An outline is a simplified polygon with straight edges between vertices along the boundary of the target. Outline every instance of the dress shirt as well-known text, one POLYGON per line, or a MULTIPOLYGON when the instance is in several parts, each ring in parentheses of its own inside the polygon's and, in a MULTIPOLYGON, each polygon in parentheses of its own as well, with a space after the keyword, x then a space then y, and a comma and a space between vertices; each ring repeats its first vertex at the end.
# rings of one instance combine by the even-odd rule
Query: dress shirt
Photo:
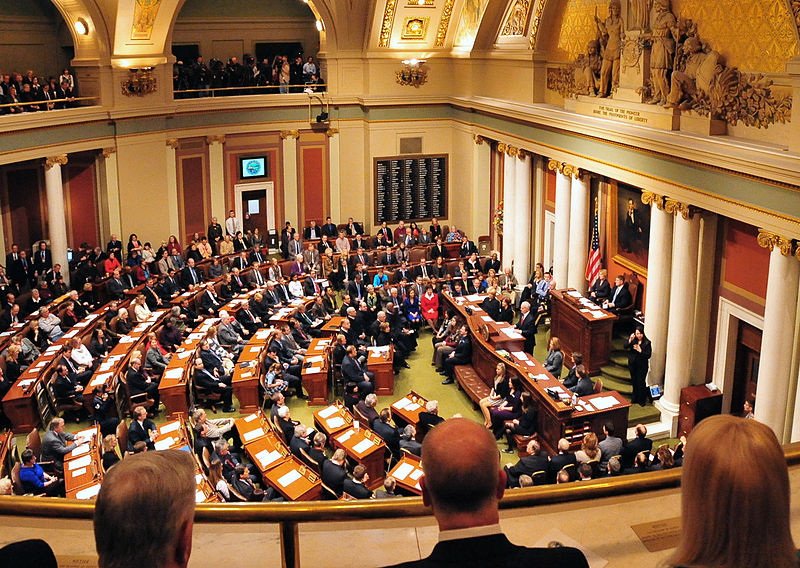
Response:
POLYGON ((228 217, 225 222, 226 231, 231 237, 235 237, 236 234, 240 229, 239 223, 237 217, 228 217))
POLYGON ((444 530, 439 532, 438 542, 440 542, 487 536, 498 534, 502 534, 502 530, 499 524, 495 524, 473 527, 469 527, 461 529, 444 530))

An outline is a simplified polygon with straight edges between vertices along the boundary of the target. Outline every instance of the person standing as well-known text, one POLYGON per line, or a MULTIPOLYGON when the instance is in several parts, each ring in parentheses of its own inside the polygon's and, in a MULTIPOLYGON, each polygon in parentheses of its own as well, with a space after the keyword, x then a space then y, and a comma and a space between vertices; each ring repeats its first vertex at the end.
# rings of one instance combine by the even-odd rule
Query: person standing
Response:
POLYGON ((631 380, 633 387, 633 394, 632 403, 637 403, 644 407, 648 401, 648 394, 645 381, 649 368, 649 362, 652 352, 652 346, 650 340, 645 336, 643 328, 638 325, 626 344, 626 349, 629 349, 628 363, 631 380))
POLYGON ((235 238, 238 232, 242 231, 240 221, 235 217, 235 212, 232 208, 229 212, 228 217, 225 221, 225 225, 226 233, 232 237, 230 238, 235 238))

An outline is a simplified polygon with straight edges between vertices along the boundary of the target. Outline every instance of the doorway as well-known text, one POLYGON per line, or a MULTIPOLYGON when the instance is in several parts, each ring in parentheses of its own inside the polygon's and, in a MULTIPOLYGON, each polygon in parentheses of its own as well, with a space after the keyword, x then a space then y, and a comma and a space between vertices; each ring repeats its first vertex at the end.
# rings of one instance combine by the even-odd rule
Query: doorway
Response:
POLYGON ((731 401, 731 412, 735 414, 740 412, 745 400, 755 400, 757 392, 757 383, 759 367, 762 336, 762 331, 747 323, 740 320, 737 338, 733 382, 733 389, 731 401))
POLYGON ((257 226, 266 243, 269 233, 276 230, 276 221, 274 186, 274 182, 269 182, 244 183, 235 185, 235 211, 237 218, 242 220, 242 226, 245 231, 252 230, 257 226))

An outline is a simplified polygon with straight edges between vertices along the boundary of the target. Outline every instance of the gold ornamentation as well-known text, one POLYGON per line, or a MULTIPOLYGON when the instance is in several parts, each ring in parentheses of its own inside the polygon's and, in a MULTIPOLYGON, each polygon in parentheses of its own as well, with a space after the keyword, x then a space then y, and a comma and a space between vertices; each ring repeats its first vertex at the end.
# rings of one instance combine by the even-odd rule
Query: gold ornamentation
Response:
POLYGON ((135 0, 133 23, 131 34, 131 40, 150 40, 155 21, 161 0, 135 0))
POLYGON ((447 36, 447 32, 452 14, 453 7, 455 0, 446 0, 443 8, 435 42, 435 47, 443 47, 447 36))
POLYGON ((792 240, 772 232, 761 229, 758 230, 757 243, 763 248, 768 248, 771 252, 776 246, 780 251, 783 256, 791 256, 793 253, 798 255, 798 251, 793 251, 793 245, 792 240))
POLYGON ((669 198, 665 198, 664 209, 667 213, 674 215, 680 214, 685 220, 691 219, 697 211, 696 208, 685 203, 669 198))
POLYGON ((108 159, 112 154, 116 153, 116 148, 112 147, 108 147, 110 148, 106 148, 102 149, 101 154, 104 159, 108 159))
POLYGON ((548 170, 553 171, 562 172, 563 174, 562 167, 562 163, 556 160, 550 159, 548 162, 547 166, 548 170))
POLYGON ((483 136, 475 134, 473 137, 474 141, 476 145, 482 145, 486 140, 483 136))
POLYGON ((325 131, 326 136, 330 138, 332 138, 334 135, 339 133, 339 129, 335 128, 330 128, 325 131))
POLYGON ((506 152, 508 147, 505 143, 499 142, 497 145, 497 151, 502 154, 506 152))
POLYGON ((798 246, 795 252, 795 255, 798 260, 800 260, 800 246, 798 246))
POLYGON ((386 4, 384 12, 379 40, 379 47, 388 47, 391 36, 391 32, 396 6, 396 0, 386 0, 386 4))
POLYGON ((576 166, 564 163, 562 166, 562 173, 569 177, 573 177, 576 179, 580 179, 583 174, 583 172, 576 166))
POLYGON ((517 158, 521 160, 525 160, 527 158, 532 157, 532 153, 523 149, 519 149, 518 153, 517 154, 517 158))
POLYGON ((516 0, 508 14, 503 28, 500 34, 501 37, 506 37, 521 36, 525 35, 525 30, 527 23, 530 10, 530 4, 531 0, 516 0))
POLYGON ((298 130, 294 129, 296 130, 281 130, 279 134, 280 138, 283 139, 292 138, 299 139, 300 134, 298 130))
POLYGON ((166 146, 170 147, 174 149, 178 149, 180 144, 179 139, 175 138, 171 138, 166 140, 166 146))
POLYGON ((664 210, 664 196, 655 193, 650 191, 643 191, 641 199, 644 204, 648 205, 653 204, 660 210, 664 210))
POLYGON ((397 83, 404 86, 410 86, 419 87, 427 82, 427 70, 421 67, 425 64, 425 60, 411 59, 402 61, 404 67, 400 70, 395 72, 397 83))
POLYGON ((54 156, 47 157, 45 161, 45 169, 49 170, 55 166, 55 165, 64 166, 68 163, 68 158, 67 154, 62 154, 54 156))
POLYGON ((408 0, 406 6, 410 8, 434 8, 435 4, 434 0, 408 0))
POLYGON ((215 143, 217 143, 224 144, 226 139, 226 135, 210 135, 205 137, 206 144, 211 145, 215 143))
POLYGON ((569 67, 547 67, 546 83, 547 89, 558 92, 564 98, 571 98, 576 94, 575 75, 573 68, 569 67))
POLYGON ((530 49, 533 50, 536 48, 536 41, 543 10, 544 5, 547 0, 538 0, 535 13, 532 19, 531 29, 530 36, 530 49))
POLYGON ((516 147, 512 146, 507 146, 506 151, 507 155, 510 157, 515 157, 518 155, 519 151, 520 150, 516 147))
POLYGON ((405 17, 403 25, 403 31, 401 37, 404 40, 424 40, 426 36, 430 17, 405 17))
POLYGON ((157 79, 154 74, 152 67, 137 69, 129 69, 129 77, 121 82, 121 86, 122 94, 126 96, 144 96, 156 92, 157 88, 157 79))

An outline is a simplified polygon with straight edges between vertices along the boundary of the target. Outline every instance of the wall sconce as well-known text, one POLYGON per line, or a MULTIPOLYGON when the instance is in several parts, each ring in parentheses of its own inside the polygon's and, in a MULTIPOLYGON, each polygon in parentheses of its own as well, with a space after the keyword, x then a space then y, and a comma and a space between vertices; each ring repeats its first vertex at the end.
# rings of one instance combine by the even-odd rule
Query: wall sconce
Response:
POLYGON ((129 77, 121 82, 122 93, 126 96, 144 96, 156 92, 157 88, 157 79, 154 75, 152 66, 138 69, 129 68, 129 77))
POLYGON ((427 71, 421 68, 427 60, 412 58, 414 59, 402 60, 403 68, 401 71, 396 71, 396 77, 397 83, 401 85, 418 87, 426 83, 427 79, 427 71))
POLYGON ((79 17, 74 24, 74 29, 78 35, 88 35, 89 31, 89 26, 85 19, 79 17))

